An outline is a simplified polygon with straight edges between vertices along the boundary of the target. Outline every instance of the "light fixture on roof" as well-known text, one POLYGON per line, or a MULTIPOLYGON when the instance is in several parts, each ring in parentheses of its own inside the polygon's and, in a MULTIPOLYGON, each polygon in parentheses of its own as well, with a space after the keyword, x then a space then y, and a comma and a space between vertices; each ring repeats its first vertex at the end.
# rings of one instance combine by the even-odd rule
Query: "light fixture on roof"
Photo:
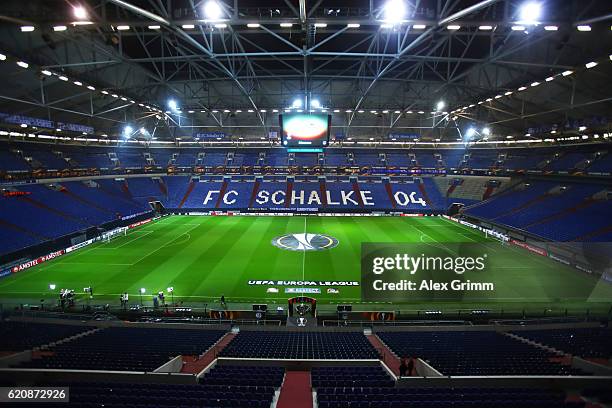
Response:
POLYGON ((593 61, 591 62, 587 62, 589 63, 585 64, 585 67, 588 69, 592 68, 598 65, 598 63, 593 61))
POLYGON ((258 23, 248 23, 247 26, 249 28, 259 28, 260 26, 260 24, 258 23))
POLYGON ((225 23, 218 23, 213 26, 218 29, 223 29, 227 28, 227 24, 225 23))
POLYGON ((497 95, 493 98, 498 99, 502 97, 502 95, 500 94, 497 95))
POLYGON ((494 28, 490 25, 481 25, 480 27, 479 25, 479 30, 484 31, 489 31, 493 29, 494 28))
POLYGON ((58 32, 62 32, 67 30, 67 26, 63 25, 53 26, 53 31, 58 32))
POLYGON ((542 9, 540 4, 536 2, 529 2, 522 5, 520 9, 519 20, 520 23, 534 25, 538 24, 541 15, 542 9))
POLYGON ((48 70, 42 70, 41 73, 47 76, 51 76, 52 74, 52 72, 48 70))
POLYGON ((558 31, 558 26, 554 25, 548 25, 544 27, 544 30, 547 31, 558 31))
POLYGON ((161 26, 159 25, 150 25, 149 24, 148 29, 153 30, 157 30, 161 29, 161 26))
POLYGON ((23 128, 27 128, 29 126, 27 124, 23 123, 19 125, 21 126, 19 127, 23 128))
POLYGON ((438 111, 442 111, 445 107, 446 105, 444 101, 441 100, 437 102, 436 106, 436 110, 438 111))
POLYGON ((394 113, 397 114, 401 114, 401 111, 397 110, 395 110, 394 113))
POLYGON ((511 27, 511 30, 514 31, 523 31, 525 30, 525 26, 519 25, 515 25, 511 27))
POLYGON ((88 84, 87 89, 94 91, 95 91, 96 88, 90 85, 89 86, 88 84))
POLYGON ((406 5, 403 0, 388 0, 385 4, 383 8, 383 21, 390 23, 396 24, 401 22, 405 18, 406 12, 406 5))
POLYGON ((280 27, 285 28, 291 28, 293 24, 291 23, 280 23, 280 27))
POLYGON ((491 132, 490 128, 488 127, 484 127, 482 130, 482 134, 486 136, 489 136, 491 132))
POLYGON ((120 25, 115 28, 119 31, 125 31, 130 29, 130 26, 128 25, 120 25))
POLYGON ((20 28, 21 32, 31 32, 35 31, 35 27, 33 26, 21 26, 20 28))
POLYGON ((29 64, 23 61, 17 61, 16 64, 21 67, 24 68, 28 68, 29 66, 29 64))
POLYGON ((176 111, 178 109, 178 105, 176 101, 174 99, 170 99, 167 104, 168 104, 168 106, 172 111, 176 111))
POLYGON ((203 9, 205 18, 209 20, 217 20, 221 18, 223 12, 221 7, 217 1, 212 0, 208 0, 205 4, 203 9))
POLYGON ((541 84, 539 83, 541 82, 534 81, 536 82, 532 82, 530 85, 531 87, 535 87, 541 84))
POLYGON ((569 70, 565 70, 567 71, 562 72, 562 76, 568 76, 574 73, 572 72, 574 71, 569 70))
POLYGON ((344 112, 349 113, 353 112, 351 111, 353 110, 348 109, 344 112))
POLYGON ((411 27, 416 30, 421 30, 426 28, 426 25, 424 24, 415 24, 411 27))
POLYGON ((78 86, 82 86, 83 85, 82 82, 78 81, 74 81, 73 83, 78 86))
POLYGON ((63 81, 68 81, 68 78, 65 76, 61 75, 57 77, 59 78, 59 79, 63 81))
POLYGON ((578 31, 581 32, 590 32, 591 30, 591 26, 589 25, 578 25, 577 28, 578 31))
POLYGON ((458 30, 462 27, 459 25, 448 25, 447 28, 449 30, 458 30))
POLYGON ((181 26, 184 29, 194 29, 195 27, 195 25, 191 24, 185 24, 181 26))
POLYGON ((347 26, 347 28, 359 28, 360 26, 360 24, 358 23, 348 23, 347 26))
POLYGON ((327 26, 327 24, 325 23, 316 23, 313 25, 317 28, 326 28, 327 26))
POLYGON ((364 110, 360 110, 362 109, 358 110, 358 113, 364 113, 364 110))
POLYGON ((466 132, 466 136, 467 138, 471 138, 477 133, 474 127, 469 127, 466 132))
POLYGON ((280 111, 277 109, 273 109, 272 111, 273 113, 277 113, 280 111))
POLYGON ((302 107, 303 103, 303 102, 301 98, 297 98, 293 101, 292 106, 294 108, 298 108, 302 107))
POLYGON ((124 136, 129 138, 132 134, 133 133, 133 129, 132 126, 128 125, 127 124, 124 128, 123 133, 124 136))
POLYGON ((491 102, 493 99, 492 98, 488 98, 487 97, 486 102, 491 102))
POLYGON ((554 80, 554 77, 552 76, 548 77, 544 80, 547 82, 550 82, 554 80))
POLYGON ((85 8, 82 6, 78 5, 74 7, 73 8, 73 15, 79 20, 85 20, 87 17, 87 12, 85 8))
POLYGON ((588 128, 585 126, 580 126, 579 128, 579 132, 580 130, 581 132, 586 130, 588 128))
POLYGON ((513 92, 512 91, 508 91, 503 94, 506 96, 512 95, 513 92))
POLYGON ((311 100, 311 108, 320 108, 321 105, 320 104, 319 100, 315 99, 311 100))

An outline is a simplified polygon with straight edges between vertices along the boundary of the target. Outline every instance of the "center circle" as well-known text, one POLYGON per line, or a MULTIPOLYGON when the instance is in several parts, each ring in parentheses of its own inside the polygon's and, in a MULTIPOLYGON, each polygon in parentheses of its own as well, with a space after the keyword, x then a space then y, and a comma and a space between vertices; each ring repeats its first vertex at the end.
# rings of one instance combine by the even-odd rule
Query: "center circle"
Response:
POLYGON ((280 236, 274 238, 271 243, 275 246, 282 249, 294 251, 319 251, 333 248, 338 245, 338 240, 335 238, 324 234, 304 233, 296 233, 294 234, 287 234, 280 236))

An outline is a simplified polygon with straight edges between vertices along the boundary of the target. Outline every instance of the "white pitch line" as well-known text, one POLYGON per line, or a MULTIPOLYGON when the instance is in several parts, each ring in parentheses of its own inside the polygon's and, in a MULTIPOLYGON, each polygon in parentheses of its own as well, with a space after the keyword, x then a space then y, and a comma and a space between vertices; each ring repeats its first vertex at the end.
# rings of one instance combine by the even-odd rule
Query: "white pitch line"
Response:
MULTIPOLYGON (((302 281, 306 280, 305 279, 305 262, 306 246, 304 246, 303 253, 302 273, 302 281)), ((306 236, 307 226, 307 217, 304 217, 304 236, 306 236)))
POLYGON ((131 239, 126 242, 121 244, 121 245, 114 247, 107 247, 107 249, 117 249, 122 247, 139 239, 143 237, 147 236, 153 232, 154 231, 148 231, 144 234, 138 234, 138 236, 136 236, 136 238, 131 239))
POLYGON ((133 263, 131 264, 134 265, 145 259, 154 253, 160 250, 173 242, 184 235, 189 233, 190 232, 198 226, 200 226, 203 224, 197 224, 197 225, 189 229, 189 230, 182 234, 177 237, 174 237, 174 238, 163 245, 151 251, 133 263))

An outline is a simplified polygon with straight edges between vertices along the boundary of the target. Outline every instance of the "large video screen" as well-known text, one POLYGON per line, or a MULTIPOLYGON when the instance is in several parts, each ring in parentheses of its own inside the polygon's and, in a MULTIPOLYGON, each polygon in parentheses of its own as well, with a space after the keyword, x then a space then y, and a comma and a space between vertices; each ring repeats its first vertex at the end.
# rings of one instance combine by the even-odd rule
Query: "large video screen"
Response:
POLYGON ((331 121, 331 116, 327 114, 290 113, 280 115, 280 124, 282 136, 282 145, 288 148, 319 148, 328 146, 331 121))

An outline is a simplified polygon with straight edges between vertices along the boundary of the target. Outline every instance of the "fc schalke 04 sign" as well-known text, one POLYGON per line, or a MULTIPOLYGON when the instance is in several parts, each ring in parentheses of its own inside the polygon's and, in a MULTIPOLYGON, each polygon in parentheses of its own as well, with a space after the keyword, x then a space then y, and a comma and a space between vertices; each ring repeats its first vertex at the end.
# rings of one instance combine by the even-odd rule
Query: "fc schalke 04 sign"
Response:
POLYGON ((317 251, 334 248, 338 245, 338 240, 332 237, 323 234, 303 233, 298 233, 296 234, 289 234, 277 237, 272 240, 272 244, 277 247, 283 249, 295 251, 317 251))

